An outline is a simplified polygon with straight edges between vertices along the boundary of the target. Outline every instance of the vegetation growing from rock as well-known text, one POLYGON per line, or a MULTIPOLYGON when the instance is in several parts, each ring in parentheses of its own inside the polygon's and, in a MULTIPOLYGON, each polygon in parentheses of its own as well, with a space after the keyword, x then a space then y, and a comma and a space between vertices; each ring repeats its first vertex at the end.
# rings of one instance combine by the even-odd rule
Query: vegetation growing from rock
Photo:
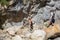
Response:
POLYGON ((9 3, 8 4, 9 0, 0 0, 0 4, 3 6, 4 5, 8 5, 9 3))

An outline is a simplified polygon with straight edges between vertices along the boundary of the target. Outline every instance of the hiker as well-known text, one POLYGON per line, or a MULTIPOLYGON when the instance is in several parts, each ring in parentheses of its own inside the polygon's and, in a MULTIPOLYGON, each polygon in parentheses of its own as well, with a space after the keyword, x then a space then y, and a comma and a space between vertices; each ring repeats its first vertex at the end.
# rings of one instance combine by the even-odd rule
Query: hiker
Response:
POLYGON ((33 30, 33 26, 32 19, 30 18, 28 19, 30 28, 31 32, 33 30))
POLYGON ((48 28, 51 24, 52 25, 52 27, 55 22, 55 18, 54 20, 55 16, 55 14, 54 12, 51 18, 51 20, 48 26, 48 28))

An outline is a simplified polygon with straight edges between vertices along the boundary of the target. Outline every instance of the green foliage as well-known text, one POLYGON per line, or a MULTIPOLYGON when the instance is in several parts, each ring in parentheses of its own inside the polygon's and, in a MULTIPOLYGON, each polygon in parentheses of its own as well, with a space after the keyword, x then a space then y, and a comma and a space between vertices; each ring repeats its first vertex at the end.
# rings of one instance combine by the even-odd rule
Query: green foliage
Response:
POLYGON ((3 5, 8 5, 8 3, 9 5, 8 0, 0 0, 0 4, 3 5))

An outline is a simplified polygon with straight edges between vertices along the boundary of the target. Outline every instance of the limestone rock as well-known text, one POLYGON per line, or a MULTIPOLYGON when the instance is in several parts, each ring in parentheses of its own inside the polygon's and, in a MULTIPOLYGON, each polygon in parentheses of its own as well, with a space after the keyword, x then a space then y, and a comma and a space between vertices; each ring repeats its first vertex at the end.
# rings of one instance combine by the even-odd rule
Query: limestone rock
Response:
POLYGON ((28 38, 32 35, 30 34, 32 33, 28 32, 24 35, 28 38))
POLYGON ((55 15, 55 19, 59 20, 60 18, 59 14, 60 16, 60 11, 56 11, 55 15))
POLYGON ((58 9, 60 9, 60 1, 58 1, 55 3, 55 7, 58 9))
POLYGON ((12 40, 22 40, 22 39, 19 35, 15 35, 15 37, 12 37, 12 40))
POLYGON ((53 40, 60 40, 60 37, 56 38, 53 40))
POLYGON ((15 34, 20 28, 20 26, 14 26, 12 27, 11 27, 5 30, 11 35, 15 35, 15 34))
POLYGON ((11 36, 8 34, 2 31, 4 33, 1 34, 0 32, 0 40, 11 40, 11 36))
POLYGON ((33 22, 35 22, 37 24, 41 24, 43 22, 42 19, 42 14, 38 14, 32 18, 33 22))
POLYGON ((44 32, 46 31, 40 30, 35 30, 32 34, 31 36, 32 40, 45 40, 46 33, 44 32))
POLYGON ((54 4, 56 3, 52 0, 51 1, 50 3, 47 3, 47 5, 52 6, 56 5, 54 4))

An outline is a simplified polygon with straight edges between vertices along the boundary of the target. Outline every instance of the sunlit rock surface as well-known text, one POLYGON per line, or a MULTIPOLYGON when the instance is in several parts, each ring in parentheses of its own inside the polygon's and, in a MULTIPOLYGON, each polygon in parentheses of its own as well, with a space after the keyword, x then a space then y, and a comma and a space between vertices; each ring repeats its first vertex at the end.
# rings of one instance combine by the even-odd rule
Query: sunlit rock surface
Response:
POLYGON ((56 25, 52 26, 48 27, 50 28, 45 29, 46 33, 47 33, 47 37, 49 37, 55 34, 56 33, 60 33, 60 29, 59 25, 54 24, 56 25))
MULTIPOLYGON (((56 33, 60 33, 60 0, 25 0, 21 2, 21 0, 17 0, 17 1, 16 0, 15 1, 13 0, 13 1, 11 1, 12 4, 14 3, 15 5, 14 6, 11 6, 8 8, 8 12, 7 15, 4 15, 2 16, 2 15, 0 15, 0 25, 2 25, 3 28, 4 28, 4 30, 0 30, 0 40, 45 40, 45 39, 48 39, 49 37, 54 36, 54 34, 56 34, 56 33), (47 28, 47 26, 49 25, 53 13, 55 13, 55 23, 54 23, 54 26, 50 26, 47 28), (32 17, 32 22, 33 22, 33 30, 31 31, 29 25, 28 19, 29 17, 32 17), (23 25, 23 22, 25 17, 25 22, 26 22, 26 25, 23 25), (15 4, 15 2, 18 2, 15 4), (49 1, 48 3, 47 1, 49 1), (12 19, 11 21, 10 19, 12 19), (6 17, 6 16, 8 16, 6 17), (4 19, 2 20, 2 19, 4 19), (14 2, 13 1, 14 1, 14 2), (6 18, 5 17, 6 17, 6 18), (8 17, 8 18, 7 18, 8 17)), ((54 40, 60 40, 59 36, 59 37, 54 39, 54 40)), ((11 4, 10 4, 11 5, 11 4)))
POLYGON ((45 40, 46 33, 44 32, 46 31, 40 30, 35 30, 32 34, 31 36, 32 40, 45 40))
POLYGON ((59 9, 60 9, 60 1, 57 1, 55 5, 56 8, 59 9))
POLYGON ((22 39, 19 35, 15 35, 15 37, 12 37, 12 40, 22 40, 22 39))

